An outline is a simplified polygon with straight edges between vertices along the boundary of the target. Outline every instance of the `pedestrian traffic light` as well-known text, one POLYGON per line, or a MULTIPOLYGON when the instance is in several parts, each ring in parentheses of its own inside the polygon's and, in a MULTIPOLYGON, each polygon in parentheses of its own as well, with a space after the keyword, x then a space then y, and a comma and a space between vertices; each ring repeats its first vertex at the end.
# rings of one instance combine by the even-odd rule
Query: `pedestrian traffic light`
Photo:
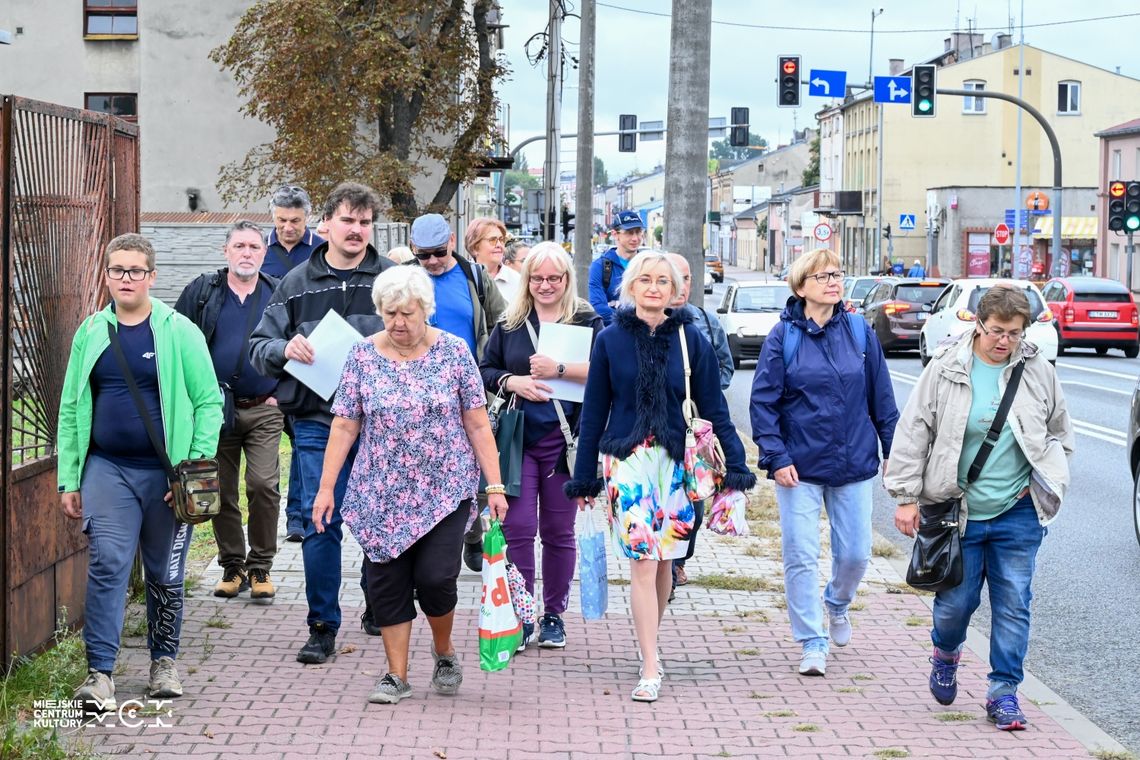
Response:
POLYGON ((564 206, 561 209, 561 221, 563 240, 569 240, 572 232, 575 226, 573 222, 575 214, 569 213, 568 207, 564 206))
POLYGON ((778 99, 777 106, 782 107, 800 107, 801 86, 800 56, 796 55, 778 56, 778 99))
POLYGON ((1125 199, 1124 231, 1127 233, 1133 233, 1140 229, 1140 181, 1129 181, 1127 185, 1125 199))
POLYGON ((929 64, 913 65, 912 74, 912 91, 911 95, 912 117, 935 117, 936 73, 936 66, 929 64))
POLYGON ((1111 181, 1108 188, 1108 230, 1118 232, 1123 231, 1126 206, 1127 183, 1120 181, 1111 181))
POLYGON ((732 107, 731 112, 729 142, 730 146, 735 147, 746 147, 749 143, 749 109, 746 107, 732 107))
POLYGON ((637 130, 637 115, 623 114, 619 116, 619 152, 636 152, 637 130))

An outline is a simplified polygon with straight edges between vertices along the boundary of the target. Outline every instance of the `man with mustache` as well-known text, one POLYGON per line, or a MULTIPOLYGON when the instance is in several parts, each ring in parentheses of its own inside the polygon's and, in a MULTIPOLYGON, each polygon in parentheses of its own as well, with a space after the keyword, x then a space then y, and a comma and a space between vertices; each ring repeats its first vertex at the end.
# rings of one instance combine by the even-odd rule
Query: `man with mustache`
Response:
POLYGON ((271 604, 276 592, 269 576, 277 549, 277 526, 280 504, 279 445, 283 428, 283 417, 272 395, 278 381, 258 374, 248 361, 249 336, 264 310, 278 281, 260 270, 267 254, 259 225, 243 219, 229 228, 223 250, 228 266, 200 276, 186 286, 174 308, 195 323, 206 337, 217 378, 232 402, 230 418, 224 421, 218 452, 221 513, 212 521, 223 577, 214 588, 214 596, 230 598, 249 588, 252 602, 271 604), (239 501, 239 470, 243 449, 246 457, 246 487, 249 551, 247 555, 239 501))
MULTIPOLYGON (((364 336, 383 330, 383 323, 375 309, 370 290, 378 273, 396 264, 372 247, 373 222, 382 205, 374 189, 348 181, 335 187, 321 209, 328 229, 327 242, 315 248, 308 261, 290 271, 280 282, 251 338, 250 355, 253 366, 261 373, 278 379, 276 396, 280 409, 294 418, 294 436, 299 478, 296 484, 304 515, 303 554, 310 638, 297 654, 298 662, 319 664, 335 658, 336 638, 341 622, 340 604, 342 520, 340 506, 355 457, 355 448, 348 454, 334 489, 335 509, 322 532, 317 532, 311 518, 313 502, 319 487, 325 450, 332 422, 331 399, 325 400, 283 369, 289 359, 310 365, 315 359, 315 348, 307 338, 329 311, 335 311, 364 336)), ((372 625, 367 608, 361 624, 372 625)))

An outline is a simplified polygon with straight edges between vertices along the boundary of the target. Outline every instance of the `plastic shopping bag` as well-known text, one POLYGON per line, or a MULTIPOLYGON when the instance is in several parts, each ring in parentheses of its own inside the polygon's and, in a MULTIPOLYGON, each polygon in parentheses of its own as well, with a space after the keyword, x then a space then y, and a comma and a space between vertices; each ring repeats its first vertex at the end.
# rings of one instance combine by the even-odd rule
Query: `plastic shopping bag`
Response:
POLYGON ((582 614, 585 619, 600 619, 605 615, 608 605, 607 559, 604 532, 597 528, 594 518, 594 511, 591 507, 579 513, 577 536, 578 552, 578 563, 581 597, 582 614))
POLYGON ((715 533, 722 535, 735 536, 744 536, 750 533, 746 517, 747 497, 743 492, 735 490, 728 490, 717 493, 714 497, 705 519, 706 526, 715 533))
POLYGON ((508 585, 505 539, 499 521, 495 520, 483 539, 482 595, 481 599, 479 633, 480 667, 486 671, 497 671, 508 667, 511 657, 522 641, 522 626, 513 608, 508 585))
POLYGON ((535 625, 537 617, 537 608, 533 594, 527 590, 523 575, 513 563, 507 562, 507 580, 513 608, 521 623, 535 625))

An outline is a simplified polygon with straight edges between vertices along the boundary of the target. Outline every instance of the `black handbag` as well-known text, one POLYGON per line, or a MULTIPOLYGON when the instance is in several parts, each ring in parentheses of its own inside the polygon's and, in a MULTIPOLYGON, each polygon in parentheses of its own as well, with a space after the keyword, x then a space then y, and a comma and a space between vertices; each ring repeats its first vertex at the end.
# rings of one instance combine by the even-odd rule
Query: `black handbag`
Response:
MULTIPOLYGON (((960 515, 961 497, 934 504, 919 504, 920 522, 906 576, 907 584, 919 590, 936 592, 953 588, 962 582, 964 570, 961 548, 960 515)), ((1024 369, 1024 362, 1019 362, 1013 370, 992 424, 967 474, 967 487, 977 479, 999 437, 1005 422, 1024 369)))

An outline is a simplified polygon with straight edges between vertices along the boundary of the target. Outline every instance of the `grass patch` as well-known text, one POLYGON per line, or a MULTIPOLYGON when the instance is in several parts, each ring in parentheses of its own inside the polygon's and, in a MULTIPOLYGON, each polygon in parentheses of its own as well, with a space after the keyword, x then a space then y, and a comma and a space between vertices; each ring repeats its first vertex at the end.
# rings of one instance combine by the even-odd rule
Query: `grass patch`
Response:
POLYGON ((227 629, 232 628, 232 624, 225 617, 220 610, 215 610, 209 618, 204 622, 204 626, 207 627, 219 629, 227 629))
POLYGON ((715 757, 729 757, 733 756, 726 750, 721 750, 720 752, 716 753, 715 757))
POLYGON ((763 610, 750 610, 741 613, 741 616, 747 619, 753 619, 763 623, 769 623, 769 617, 767 612, 763 610))
POLYGON ((902 556, 902 552, 892 543, 888 540, 876 535, 874 538, 872 546, 872 555, 877 557, 892 558, 902 556))
POLYGON ((630 580, 625 578, 616 577, 614 578, 608 578, 606 582, 610 585, 621 586, 629 586, 631 582, 630 580))
POLYGON ((801 723, 793 726, 793 730, 797 732, 811 733, 820 731, 820 727, 814 724, 808 723, 801 723))
POLYGON ((965 712, 944 712, 933 715, 936 719, 942 722, 959 722, 972 721, 975 717, 973 714, 965 712))
POLYGON ((725 633, 737 633, 746 631, 746 627, 738 625, 724 626, 721 630, 725 633))
POLYGON ((754 648, 743 648, 736 651, 737 654, 743 656, 756 656, 760 654, 759 650, 754 648))
POLYGON ((1112 750, 1098 749, 1091 752, 1091 756, 1100 760, 1136 760, 1136 756, 1132 752, 1112 750))
POLYGON ((689 581, 693 584, 709 588, 724 590, 756 592, 760 591, 783 592, 783 584, 763 577, 723 573, 716 573, 712 574, 703 574, 689 581))
POLYGON ((128 611, 125 619, 122 634, 127 637, 141 637, 147 635, 147 622, 145 610, 133 609, 128 606, 128 611))
POLYGON ((766 555, 765 547, 757 543, 749 543, 743 550, 743 555, 751 557, 761 557, 766 555))
POLYGON ((778 717, 796 717, 797 713, 793 710, 787 709, 780 709, 761 713, 761 717, 775 718, 778 717))
POLYGON ((856 601, 848 604, 848 611, 862 611, 866 609, 866 604, 861 601, 856 601))
POLYGON ((908 627, 917 627, 927 625, 927 619, 923 616, 911 615, 906 618, 905 623, 908 627))
POLYGON ((763 699, 769 698, 774 695, 763 694, 755 691, 753 691, 749 694, 749 698, 758 700, 763 699))
POLYGON ((847 686, 843 687, 839 687, 836 692, 843 693, 852 693, 859 694, 863 692, 863 688, 856 686, 847 686))
POLYGON ((874 675, 862 673, 857 673, 852 676, 852 680, 858 680, 867 681, 876 680, 876 677, 874 675))
POLYGON ((888 758, 905 758, 910 756, 909 751, 899 748, 884 748, 875 751, 873 753, 876 757, 885 759, 888 758))

